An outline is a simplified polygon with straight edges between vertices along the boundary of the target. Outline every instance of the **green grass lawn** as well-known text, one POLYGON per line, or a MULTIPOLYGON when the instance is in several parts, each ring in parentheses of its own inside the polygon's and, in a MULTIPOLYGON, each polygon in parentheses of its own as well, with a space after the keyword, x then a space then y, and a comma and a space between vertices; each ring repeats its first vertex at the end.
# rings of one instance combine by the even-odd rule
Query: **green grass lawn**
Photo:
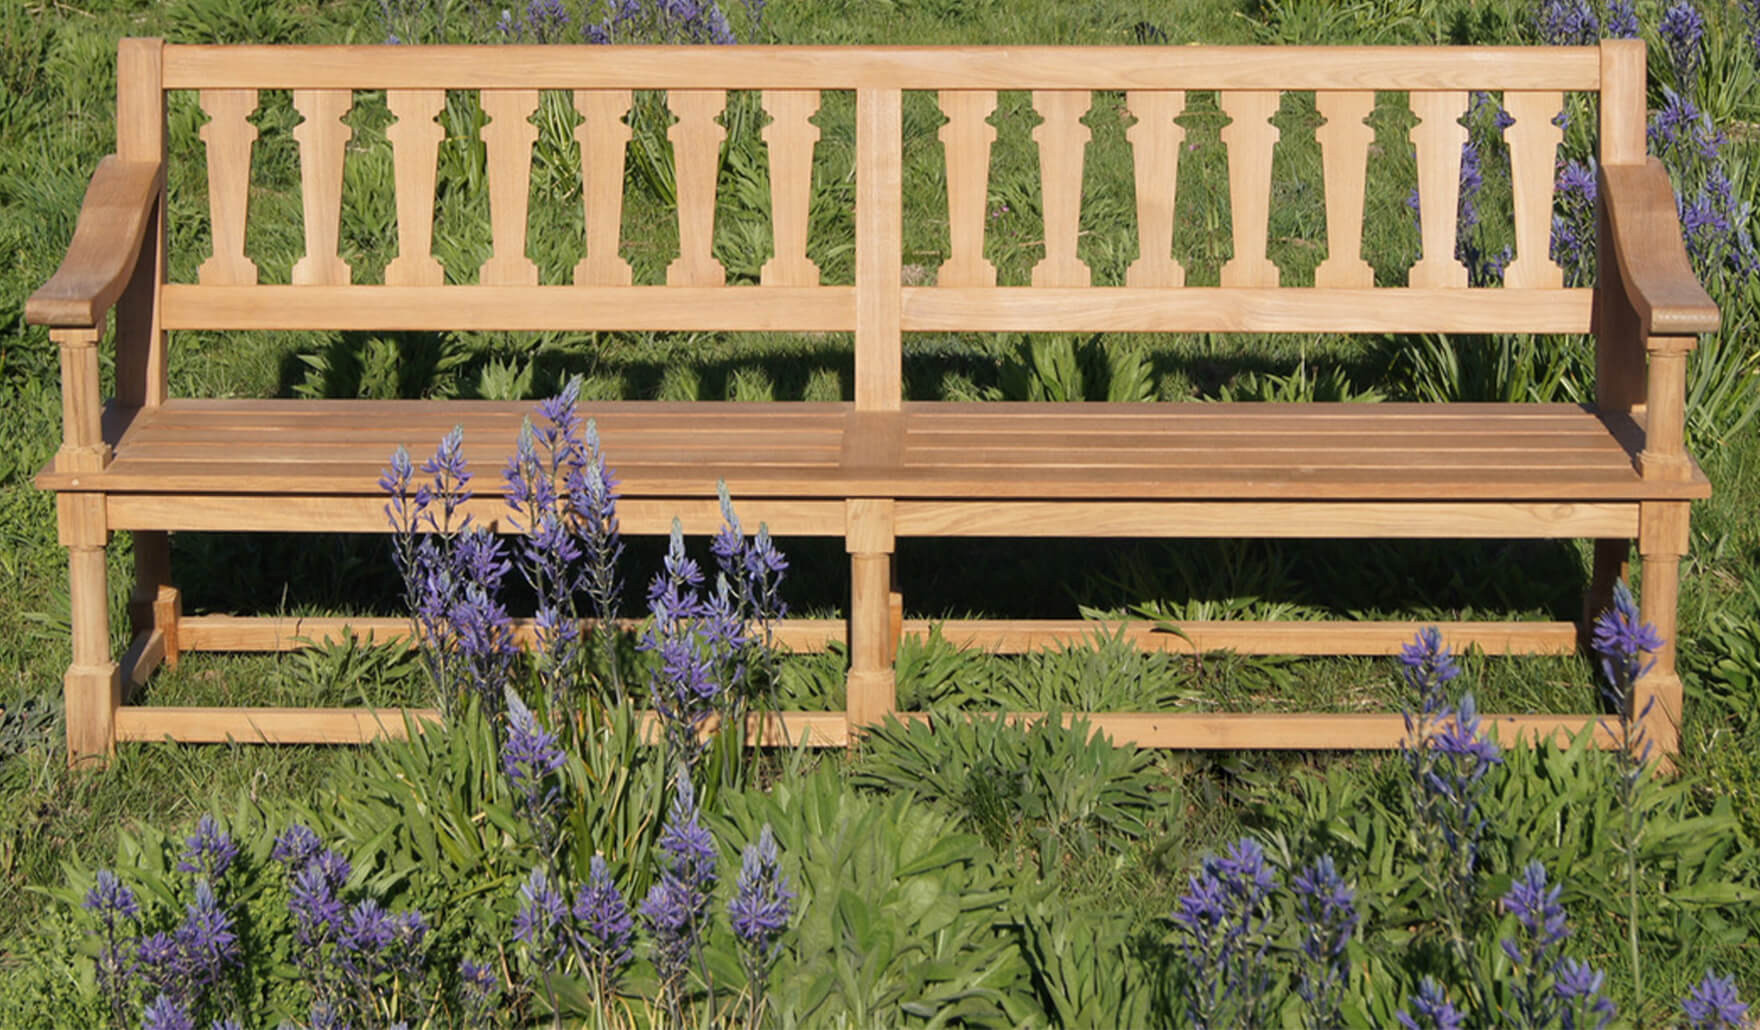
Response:
MULTIPOLYGON (((507 798, 492 775, 447 780, 475 851, 438 858, 393 818, 418 790, 412 770, 485 761, 459 733, 432 756, 388 748, 125 745, 107 771, 70 775, 61 749, 60 678, 68 659, 68 588, 51 498, 28 483, 60 443, 59 371, 45 330, 23 325, 23 304, 63 254, 88 176, 113 139, 115 42, 124 35, 161 35, 178 42, 382 42, 389 26, 410 41, 493 37, 492 9, 456 3, 93 0, 0 8, 0 598, 0 1016, 0 1026, 94 1019, 90 961, 68 952, 85 930, 57 890, 220 811, 270 837, 295 816, 327 830, 380 870, 356 887, 407 903, 456 907, 439 931, 449 947, 483 946, 511 917, 527 839, 491 836, 468 806, 507 798), (494 887, 454 894, 465 872, 494 887)), ((1378 900, 1351 959, 1370 981, 1359 1014, 1385 1019, 1423 971, 1449 967, 1403 834, 1399 755, 1087 753, 1076 737, 977 730, 925 742, 899 730, 855 754, 769 755, 754 775, 776 792, 731 785, 711 825, 726 840, 745 840, 768 819, 816 896, 846 889, 875 911, 897 914, 884 890, 939 891, 992 914, 934 932, 897 915, 900 939, 936 939, 948 968, 995 993, 962 1017, 970 1025, 1058 1024, 1058 1006, 1146 1018, 1172 956, 1163 923, 1201 856, 1250 831, 1291 867, 1332 849, 1378 900), (836 880, 843 855, 813 825, 814 805, 899 846, 866 884, 836 880), (958 873, 910 871, 910 834, 959 841, 958 873), (1046 958, 1060 934, 1104 942, 1111 950, 1046 958)), ((1708 276, 1726 325, 1694 358, 1692 442, 1716 493, 1695 507, 1681 602, 1680 659, 1688 697, 1678 781, 1654 788, 1643 897, 1644 994, 1637 997, 1625 956, 1626 896, 1609 840, 1611 766, 1583 756, 1515 756, 1496 779, 1488 898, 1536 856, 1564 877, 1581 957, 1608 971, 1608 990, 1635 1026, 1677 1020, 1671 1005, 1712 964, 1760 990, 1753 846, 1760 827, 1760 435, 1756 431, 1760 275, 1724 270, 1708 276)), ((1170 618, 1576 618, 1587 552, 1570 542, 909 541, 900 544, 902 588, 911 617, 1158 614, 1170 618)), ((1569 400, 1592 395, 1592 358, 1584 339, 1239 336, 1033 337, 968 334, 907 339, 905 386, 912 399, 1569 400)), ((840 400, 853 391, 848 337, 819 335, 182 333, 170 354, 174 395, 542 398, 579 374, 585 398, 840 400)), ((756 42, 961 44, 1532 43, 1530 9, 1511 0, 1242 1, 1154 7, 963 0, 771 0, 760 29, 733 9, 733 30, 756 42)), ((898 688, 906 707, 1387 711, 1407 700, 1390 661, 1150 656, 1099 641, 1064 653, 1003 659, 906 644, 898 688)), ((174 572, 191 612, 395 614, 400 587, 383 537, 180 536, 174 572)), ((422 703, 432 689, 413 657, 384 649, 339 646, 275 656, 191 655, 149 687, 158 704, 422 703)), ((1654 44, 1663 4, 1640 3, 1656 81, 1690 89, 1722 132, 1734 195, 1751 205, 1760 197, 1760 61, 1738 4, 1709 2, 1706 67, 1695 84, 1676 83, 1654 44)), ((1024 282, 1043 250, 1028 96, 1009 92, 999 102, 986 250, 1004 284, 1024 282)), ((1270 252, 1292 286, 1311 282, 1324 222, 1312 97, 1289 94, 1282 105, 1270 252)), ((1080 248, 1098 286, 1118 283, 1135 250, 1122 97, 1095 95, 1080 248)), ((268 282, 284 282, 303 248, 290 98, 264 93, 246 246, 268 282)), ((1212 284, 1230 249, 1219 109, 1197 93, 1187 114, 1176 250, 1193 284, 1212 284)), ((342 249, 369 282, 396 250, 384 97, 363 92, 351 117, 342 249)), ((769 252, 767 178, 752 95, 734 95, 715 246, 732 282, 753 280, 769 252)), ((566 280, 582 218, 566 103, 546 94, 534 170, 532 255, 546 283, 566 280)), ((1380 282, 1399 282, 1416 254, 1403 104, 1382 98, 1365 239, 1380 282)), ((1594 701, 1594 672, 1586 658, 1465 659, 1463 677, 1486 711, 1577 711, 1594 701)), ((848 1025, 885 1025, 851 999, 942 997, 856 928, 814 957, 807 916, 790 977, 839 976, 848 1025)), ((826 95, 809 252, 831 282, 850 281, 852 99, 826 95)), ((947 253, 945 194, 933 99, 912 95, 905 106, 906 262, 931 271, 947 253)), ((189 280, 208 249, 205 183, 193 96, 172 99, 172 277, 189 280)), ((622 236, 638 282, 659 282, 678 245, 661 190, 636 161, 622 236)), ((787 540, 794 610, 829 615, 841 606, 847 566, 837 542, 787 540)), ((467 280, 488 250, 487 197, 460 194, 436 224, 436 256, 467 280)), ((840 654, 788 658, 779 688, 790 707, 841 706, 840 654)), ((454 93, 441 160, 442 190, 459 189, 478 170, 469 105, 454 93)), ((110 549, 116 646, 120 649, 130 541, 122 533, 110 549)), ((660 541, 632 541, 626 582, 643 585, 660 563, 660 541)), ((652 843, 647 820, 579 801, 580 820, 633 818, 624 840, 652 843)), ((1508 207, 1507 169, 1489 168, 1486 223, 1508 207)), ((277 1017, 304 1014, 283 987, 263 990, 277 1017)), ((1481 242, 1494 251, 1509 234, 1493 226, 1481 242)), ((638 138, 656 112, 638 105, 638 138)))

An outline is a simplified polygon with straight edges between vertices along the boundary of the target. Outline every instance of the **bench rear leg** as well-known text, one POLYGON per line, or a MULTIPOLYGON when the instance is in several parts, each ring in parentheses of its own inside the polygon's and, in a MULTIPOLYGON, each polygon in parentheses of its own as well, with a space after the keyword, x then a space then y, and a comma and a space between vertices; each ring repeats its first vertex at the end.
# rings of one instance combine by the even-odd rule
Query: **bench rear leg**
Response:
POLYGON ((161 635, 163 662, 167 667, 176 668, 181 654, 178 625, 181 614, 181 594, 171 583, 169 532, 136 530, 133 535, 135 566, 135 583, 130 602, 131 630, 137 635, 156 631, 161 635))
POLYGON ((1615 584, 1622 579, 1629 581, 1629 559, 1632 542, 1628 539, 1597 539, 1592 541, 1593 553, 1590 580, 1584 596, 1583 613, 1580 628, 1580 644, 1585 652, 1589 651, 1595 620, 1612 606, 1615 584))
POLYGON ((851 598, 849 624, 851 666, 847 686, 846 715, 851 731, 877 723, 896 709, 896 691, 892 659, 895 649, 891 572, 894 543, 893 501, 863 499, 846 501, 846 545, 851 561, 851 598))
POLYGON ((108 598, 103 497, 89 494, 62 494, 58 500, 62 537, 69 551, 72 661, 64 679, 68 756, 69 766, 106 765, 115 748, 115 716, 121 701, 120 667, 111 654, 109 635, 108 598))
POLYGON ((1643 727, 1665 767, 1670 764, 1666 758, 1679 750, 1684 691, 1676 668, 1679 592, 1679 564, 1688 547, 1689 502, 1646 502, 1641 505, 1639 547, 1642 564, 1640 620, 1653 624, 1663 640, 1651 669, 1637 682, 1632 703, 1634 715, 1650 708, 1643 727))

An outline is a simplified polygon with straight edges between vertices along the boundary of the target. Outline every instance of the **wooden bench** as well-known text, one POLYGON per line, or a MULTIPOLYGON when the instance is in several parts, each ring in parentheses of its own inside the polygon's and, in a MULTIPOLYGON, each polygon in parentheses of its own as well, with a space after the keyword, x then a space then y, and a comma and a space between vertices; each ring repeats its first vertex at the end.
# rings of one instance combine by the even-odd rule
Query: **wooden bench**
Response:
MULTIPOLYGON (((1641 685, 1655 743, 1673 749, 1682 700, 1673 654, 1679 559, 1687 548, 1689 503, 1710 487, 1683 447, 1685 357, 1719 315, 1688 269, 1666 173, 1645 155, 1645 52, 1638 41, 1569 48, 638 48, 209 47, 132 38, 120 44, 117 152, 97 167, 65 262, 26 308, 61 348, 66 442, 36 483, 55 492, 72 585, 72 663, 65 679, 70 757, 105 756, 119 739, 354 741, 402 723, 364 710, 237 710, 123 706, 123 689, 187 650, 280 648, 341 623, 182 616, 169 565, 168 532, 385 531, 377 478, 398 443, 420 454, 457 423, 480 470, 498 468, 529 405, 461 401, 203 400, 167 396, 167 335, 186 330, 646 330, 854 332, 853 401, 779 404, 617 402, 591 407, 622 485, 625 532, 713 531, 716 480, 726 479, 748 524, 846 540, 853 582, 848 620, 789 623, 783 640, 803 648, 848 634, 848 711, 787 714, 787 726, 832 746, 896 708, 891 662, 899 635, 926 628, 901 618, 890 569, 898 537, 1586 538, 1596 541, 1589 605, 1603 604, 1635 538, 1642 561, 1642 613, 1670 641, 1641 685), (964 404, 906 402, 901 383, 902 333, 1024 331, 1596 333, 1595 405, 964 404), (1510 128, 1515 256, 1500 287, 1472 288, 1455 252, 1458 180, 1469 90, 1500 90, 1510 128), (1316 91, 1329 254, 1309 287, 1285 287, 1266 250, 1276 127, 1269 122, 1284 91, 1316 91), (711 250, 726 90, 763 90, 775 251, 757 283, 730 284, 711 250), (1359 253, 1375 91, 1410 92, 1423 250, 1405 285, 1380 285, 1359 253), (984 252, 996 90, 1031 91, 1041 178, 1045 254, 1026 285, 1000 285, 984 252), (580 125, 585 237, 571 283, 543 285, 527 252, 529 174, 540 90, 571 90, 580 125), (1172 248, 1185 90, 1219 91, 1234 249, 1215 286, 1187 286, 1172 248), (1120 285, 1097 285, 1076 253, 1093 91, 1121 91, 1130 115, 1139 252, 1120 285), (636 285, 619 247, 632 90, 668 91, 680 251, 661 284, 636 285), (244 244, 259 90, 293 91, 306 251, 286 285, 263 285, 244 244), (360 283, 337 251, 354 90, 386 90, 395 172, 397 254, 378 283, 360 283), (431 253, 444 91, 480 91, 493 254, 480 268, 444 268, 431 253), (1560 112, 1567 90, 1600 94, 1600 285, 1568 289, 1548 253, 1560 112), (902 92, 932 91, 942 113, 949 251, 930 285, 902 283, 902 92), (821 92, 854 92, 854 282, 827 284, 806 254, 821 92), (167 94, 196 90, 202 111, 212 248, 193 283, 168 279, 166 245, 167 94), (135 534, 134 644, 119 663, 108 638, 105 545, 117 529, 135 534), (113 309, 116 396, 99 397, 99 344, 113 309)), ((1230 714, 1098 713, 1094 724, 1126 742, 1179 748, 1396 747, 1405 732, 1399 714, 1230 714)), ((1143 647, 1318 654, 1392 654, 1417 624, 1222 622, 1128 631, 1143 647)), ((1493 653, 1568 652, 1579 646, 1576 623, 1445 623, 1447 639, 1493 653)), ((1007 652, 1080 639, 1093 623, 949 623, 952 641, 1007 652)), ((1578 730, 1594 716, 1587 686, 1582 714, 1490 716, 1505 737, 1578 730)), ((500 498, 481 497, 476 514, 496 519, 500 498)))

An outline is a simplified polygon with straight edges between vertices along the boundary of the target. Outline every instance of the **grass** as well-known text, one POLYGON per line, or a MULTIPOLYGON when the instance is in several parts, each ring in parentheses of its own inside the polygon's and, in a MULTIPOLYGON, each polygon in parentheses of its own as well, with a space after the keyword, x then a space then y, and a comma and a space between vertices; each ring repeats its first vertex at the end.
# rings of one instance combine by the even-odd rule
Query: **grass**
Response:
MULTIPOLYGON (((255 0, 100 1, 14 6, 0 13, 0 255, 0 518, 0 941, 25 931, 65 864, 103 861, 121 828, 186 824, 216 800, 246 796, 301 804, 361 759, 349 749, 124 745, 110 770, 78 777, 65 772, 54 713, 68 652, 64 554, 55 541, 53 500, 27 482, 59 443, 58 371, 44 330, 22 325, 22 302, 59 261, 90 169, 110 147, 115 39, 133 33, 185 40, 377 41, 377 5, 353 0, 283 9, 255 0)), ((1532 543, 909 541, 901 543, 902 588, 912 617, 1152 612, 1181 617, 1574 618, 1585 569, 1580 545, 1532 543)), ((848 337, 787 335, 286 333, 184 334, 171 351, 172 392, 189 396, 544 396, 571 374, 586 376, 588 398, 830 400, 853 391, 848 337)), ((1168 16, 1123 3, 1009 5, 998 0, 772 4, 768 37, 798 43, 1485 42, 1509 38, 1521 15, 1512 3, 1214 1, 1168 16)), ((1088 371, 1075 396, 1104 396, 1107 349, 1140 354, 1147 394, 1165 400, 1340 397, 1503 398, 1518 375, 1568 396, 1590 389, 1582 342, 1215 335, 1063 340, 1088 371)), ((907 704, 1118 709, 1194 705, 1216 710, 1391 710, 1401 700, 1383 660, 1140 656, 1103 642, 1062 653, 1002 659, 906 645, 899 690, 907 704)), ((1760 621, 1760 438, 1750 429, 1722 438, 1701 428, 1698 452, 1717 493, 1693 508, 1693 549, 1684 565, 1680 649, 1690 692, 1681 765, 1701 808, 1727 796, 1750 834, 1760 832, 1760 765, 1755 764, 1757 652, 1742 652, 1738 627, 1760 621)), ((1057 887, 1076 907, 1126 898, 1143 910, 1166 910, 1196 854, 1237 833, 1271 795, 1303 796, 1308 773, 1376 783, 1386 756, 1239 754, 1152 756, 1163 786, 1146 832, 1064 865, 1057 887)), ((397 591, 382 537, 181 536, 173 547, 177 576, 193 612, 390 613, 397 591)), ((279 656, 194 655, 153 681, 150 698, 168 704, 403 703, 423 688, 406 658, 371 649, 337 647, 279 656)), ((1085 121, 1091 131, 1080 253, 1099 285, 1119 283, 1135 250, 1121 97, 1100 94, 1085 121)), ((986 252, 1004 284, 1025 282, 1042 249, 1026 94, 1000 97, 986 252)), ((967 335, 924 336, 906 341, 907 393, 918 399, 1020 396, 1033 385, 1024 337, 967 335)), ((303 247, 288 96, 266 92, 246 245, 267 282, 284 282, 303 247)), ((1289 95, 1283 105, 1271 252, 1292 286, 1311 281, 1322 219, 1311 98, 1289 95)), ((1194 285, 1214 283, 1230 244, 1215 100, 1193 95, 1175 249, 1194 285)), ((383 97, 361 94, 345 176, 344 251, 369 282, 395 247, 383 97)), ((581 216, 567 108, 547 94, 535 167, 533 256, 546 283, 565 278, 581 216)), ((928 97, 910 96, 905 109, 906 261, 930 273, 947 248, 937 115, 928 97)), ((1485 710, 1574 711, 1592 703, 1591 670, 1582 658, 1472 659, 1465 665, 1485 710)), ((1384 97, 1366 233, 1380 282, 1400 282, 1417 248, 1404 201, 1413 170, 1397 142, 1410 117, 1384 97)), ((833 283, 850 281, 851 98, 826 96, 810 254, 833 283)), ((762 149, 741 136, 722 180, 716 251, 734 281, 753 280, 769 249, 762 149)), ((173 98, 172 276, 189 280, 206 249, 205 185, 193 96, 173 98)), ((637 282, 660 282, 677 234, 654 190, 630 189, 623 234, 637 282)), ((795 566, 790 601, 799 611, 834 612, 848 572, 835 542, 785 541, 795 566)), ((444 204, 435 249, 455 278, 468 282, 487 249, 486 199, 444 204)), ((838 654, 792 659, 788 686, 802 707, 841 705, 838 654)), ((469 181, 481 157, 470 138, 473 113, 454 95, 440 173, 444 189, 469 181)), ((1759 156, 1754 95, 1730 90, 1716 109, 1734 122, 1738 168, 1759 156)), ((1718 365, 1736 395, 1753 392, 1752 338, 1727 331, 1718 365)), ((130 550, 124 533, 111 548, 113 612, 120 616, 130 550)), ((1750 991, 1760 978, 1752 944, 1726 948, 1750 991)), ((628 581, 644 583, 660 552, 640 542, 628 581)), ((1752 288, 1725 324, 1754 326, 1752 288)), ((752 117, 754 97, 737 94, 728 121, 752 117)), ((0 972, 19 958, 0 948, 0 972)))

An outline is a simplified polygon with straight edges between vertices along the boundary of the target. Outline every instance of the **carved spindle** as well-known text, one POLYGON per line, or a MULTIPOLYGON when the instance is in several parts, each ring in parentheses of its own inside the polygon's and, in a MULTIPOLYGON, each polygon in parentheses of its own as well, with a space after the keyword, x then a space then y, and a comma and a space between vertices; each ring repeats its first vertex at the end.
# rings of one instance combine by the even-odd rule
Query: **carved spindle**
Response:
POLYGON ((576 90, 573 101, 583 120, 574 131, 582 152, 583 196, 587 252, 574 271, 575 285, 620 286, 632 283, 631 269, 620 253, 625 156, 631 129, 624 119, 632 104, 632 92, 628 90, 576 90))
POLYGON ((1220 106, 1231 122, 1221 132, 1221 141, 1227 146, 1234 256, 1221 267, 1220 284, 1229 287, 1273 287, 1280 284, 1280 270, 1267 257, 1269 207, 1273 151, 1280 132, 1269 120, 1278 110, 1281 94, 1277 91, 1226 91, 1220 94, 1220 106))
POLYGON ((1175 121, 1185 108, 1184 91, 1126 91, 1126 107, 1136 121, 1125 134, 1132 145, 1139 241, 1139 255, 1126 272, 1127 287, 1176 287, 1184 285, 1184 268, 1171 255, 1177 194, 1178 162, 1186 130, 1175 121))
POLYGON ((820 93, 809 90, 767 90, 762 93, 763 107, 773 121, 762 130, 770 162, 774 256, 760 268, 761 285, 790 286, 819 286, 819 269, 807 256, 814 144, 819 138, 819 130, 810 120, 820 106, 820 93))
POLYGON ((387 106, 397 121, 385 130, 392 145, 398 226, 399 253, 385 268, 385 284, 403 286, 436 286, 444 284, 444 270, 431 253, 438 148, 445 131, 435 120, 446 102, 444 90, 387 90, 387 106))
POLYGON ((493 254, 478 273, 482 285, 538 285, 538 268, 525 253, 532 149, 539 131, 529 119, 539 104, 538 90, 482 90, 481 103, 488 122, 481 131, 487 150, 493 254))
POLYGON ((1032 271, 1032 285, 1051 287, 1090 286, 1090 271, 1077 256, 1083 165, 1089 131, 1080 121, 1092 102, 1088 91, 1034 90, 1032 102, 1044 121, 1032 131, 1038 145, 1041 169, 1046 256, 1032 271))
POLYGON ((1504 107, 1515 122, 1504 132, 1510 145, 1514 224, 1516 239, 1515 256, 1505 269, 1505 286, 1513 288, 1562 288, 1563 272, 1549 254, 1554 179, 1558 145, 1562 142, 1563 130, 1553 121, 1564 105, 1562 92, 1510 92, 1505 95, 1504 107))
POLYGON ((1463 146, 1469 134, 1459 120, 1466 109, 1469 95, 1464 91, 1413 92, 1410 97, 1411 110, 1420 122, 1410 130, 1410 138, 1416 149, 1422 249, 1422 257, 1410 270, 1409 285, 1416 288, 1459 288, 1468 286, 1468 273, 1464 264, 1456 258, 1459 182, 1463 146))
POLYGON ((1373 269, 1361 256, 1367 153, 1375 132, 1364 122, 1375 106, 1373 91, 1327 92, 1316 92, 1316 108, 1326 122, 1315 133, 1322 150, 1328 256, 1315 269, 1315 287, 1367 288, 1373 286, 1373 269))
POLYGON ((945 153, 948 199, 950 252, 937 272, 937 285, 951 287, 991 287, 997 285, 994 265, 984 258, 983 249, 988 216, 987 195, 991 148, 997 132, 987 120, 996 107, 996 92, 987 90, 965 91, 940 91, 937 103, 948 120, 938 131, 945 153))
POLYGON ((670 127, 668 135, 673 145, 678 217, 680 254, 667 268, 667 284, 687 286, 717 286, 725 284, 725 270, 712 254, 717 177, 720 147, 726 131, 715 119, 725 108, 726 99, 724 90, 675 90, 668 92, 667 105, 678 120, 670 127))
POLYGON ((199 90, 198 103, 211 120, 199 130, 206 147, 213 255, 198 268, 198 282, 204 285, 254 285, 258 278, 258 267, 244 254, 244 238, 247 213, 252 146, 258 131, 247 119, 257 106, 257 92, 251 89, 199 90))
POLYGON ((301 285, 348 285, 351 269, 338 253, 344 154, 353 130, 342 121, 352 105, 351 90, 293 90, 293 106, 305 118, 292 132, 299 144, 302 185, 305 255, 292 267, 291 282, 301 285))

